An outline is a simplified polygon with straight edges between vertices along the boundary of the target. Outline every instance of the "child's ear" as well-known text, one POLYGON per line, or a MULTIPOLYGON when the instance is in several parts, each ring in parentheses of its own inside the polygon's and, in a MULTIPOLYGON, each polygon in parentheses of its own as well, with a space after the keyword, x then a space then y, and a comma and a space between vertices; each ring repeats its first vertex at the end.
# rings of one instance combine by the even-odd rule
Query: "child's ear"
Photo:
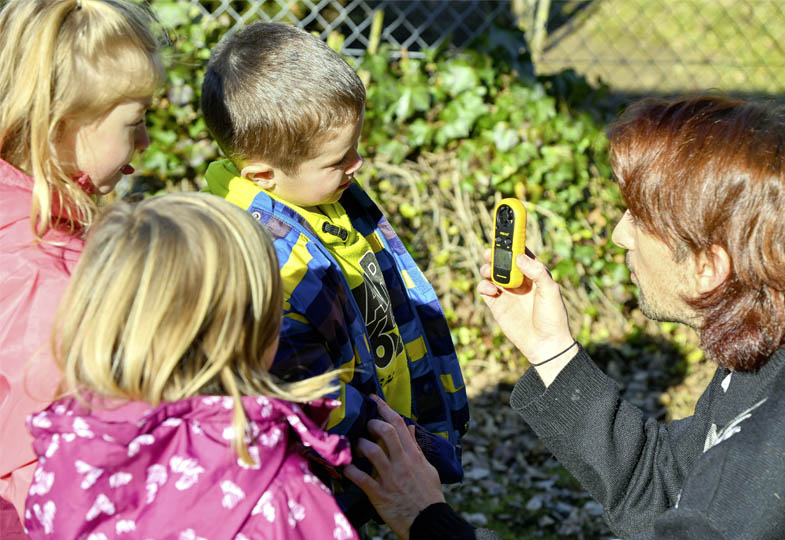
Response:
POLYGON ((722 247, 718 245, 712 245, 708 250, 697 255, 696 262, 697 282, 700 293, 708 292, 714 289, 723 283, 728 277, 731 271, 731 261, 728 252, 722 247))
POLYGON ((258 185, 263 189, 272 190, 275 185, 275 177, 274 168, 262 162, 249 162, 241 169, 241 176, 253 182, 258 185))

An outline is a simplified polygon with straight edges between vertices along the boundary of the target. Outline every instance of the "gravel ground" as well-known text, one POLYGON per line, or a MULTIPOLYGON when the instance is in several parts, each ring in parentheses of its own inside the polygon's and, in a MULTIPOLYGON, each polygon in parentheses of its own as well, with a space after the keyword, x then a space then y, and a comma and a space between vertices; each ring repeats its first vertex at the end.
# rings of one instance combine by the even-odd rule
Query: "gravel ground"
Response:
POLYGON ((602 507, 592 499, 558 462, 527 425, 509 406, 509 399, 517 374, 489 371, 472 378, 468 385, 471 402, 472 425, 464 440, 464 461, 466 479, 462 485, 447 488, 448 500, 474 525, 487 527, 508 538, 562 538, 601 539, 613 537, 602 518, 602 507))

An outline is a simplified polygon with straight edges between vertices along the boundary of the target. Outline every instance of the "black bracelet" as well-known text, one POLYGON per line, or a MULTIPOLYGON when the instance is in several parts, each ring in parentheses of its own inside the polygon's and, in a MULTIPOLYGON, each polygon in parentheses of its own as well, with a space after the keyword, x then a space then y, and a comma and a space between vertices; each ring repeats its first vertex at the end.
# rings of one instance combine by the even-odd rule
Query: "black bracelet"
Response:
POLYGON ((561 356, 570 350, 573 346, 577 344, 577 340, 573 340, 573 342, 565 349, 559 353, 539 363, 535 363, 529 362, 530 365, 536 367, 541 366, 561 356))

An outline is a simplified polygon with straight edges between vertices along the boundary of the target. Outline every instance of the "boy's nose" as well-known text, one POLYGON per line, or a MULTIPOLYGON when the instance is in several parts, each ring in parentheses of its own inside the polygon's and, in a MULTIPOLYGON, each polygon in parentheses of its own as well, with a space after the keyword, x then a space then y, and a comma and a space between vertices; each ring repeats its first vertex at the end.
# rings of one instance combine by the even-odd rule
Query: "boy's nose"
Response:
POLYGON ((354 158, 349 166, 345 170, 345 174, 350 175, 357 171, 361 167, 363 163, 363 159, 361 155, 354 149, 354 158))

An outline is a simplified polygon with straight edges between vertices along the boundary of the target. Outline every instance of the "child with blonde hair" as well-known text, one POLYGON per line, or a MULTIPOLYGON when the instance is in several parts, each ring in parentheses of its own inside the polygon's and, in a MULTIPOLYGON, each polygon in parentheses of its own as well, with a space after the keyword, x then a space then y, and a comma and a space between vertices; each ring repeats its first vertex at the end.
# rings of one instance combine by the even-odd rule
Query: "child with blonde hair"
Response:
POLYGON ((309 470, 304 449, 332 465, 344 465, 352 459, 346 438, 325 433, 312 418, 326 419, 335 401, 318 399, 333 390, 334 372, 295 383, 283 383, 267 372, 277 349, 283 294, 276 255, 269 234, 244 211, 210 194, 184 193, 148 199, 136 205, 118 203, 106 211, 88 237, 85 249, 62 301, 55 326, 54 355, 63 373, 62 389, 68 395, 29 419, 39 462, 27 501, 26 526, 32 539, 54 533, 63 538, 110 538, 126 533, 135 538, 321 538, 348 539, 357 536, 325 486, 309 470), (308 413, 294 402, 307 403, 308 413))
POLYGON ((165 77, 157 52, 159 44, 152 30, 153 19, 149 11, 138 4, 122 0, 5 0, 0 15, 0 216, 0 434, 0 536, 10 537, 16 520, 16 532, 21 534, 21 527, 6 501, 12 502, 20 516, 36 460, 24 422, 28 414, 48 404, 58 383, 58 372, 45 350, 54 310, 83 246, 82 235, 97 213, 97 195, 110 192, 123 174, 133 172, 129 164, 135 152, 148 146, 144 117, 153 93, 165 77))

